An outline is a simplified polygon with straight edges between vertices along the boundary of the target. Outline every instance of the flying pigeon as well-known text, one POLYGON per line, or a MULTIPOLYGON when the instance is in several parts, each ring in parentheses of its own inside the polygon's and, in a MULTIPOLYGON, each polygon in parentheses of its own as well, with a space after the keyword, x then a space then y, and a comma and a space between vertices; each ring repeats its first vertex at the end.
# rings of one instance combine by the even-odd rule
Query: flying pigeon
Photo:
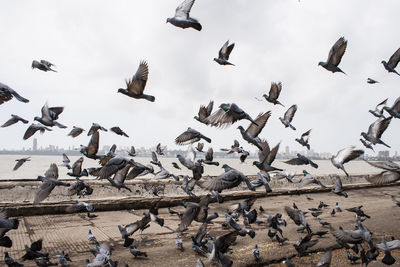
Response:
POLYGON ((317 168, 318 168, 318 165, 308 158, 298 153, 297 156, 297 158, 294 158, 284 162, 284 163, 292 165, 306 165, 310 164, 312 167, 317 168))
POLYGON ((32 69, 34 69, 36 68, 45 72, 49 71, 58 72, 50 67, 55 66, 55 65, 45 60, 40 60, 40 62, 36 60, 33 60, 31 65, 32 69))
POLYGON ((392 116, 396 118, 400 118, 400 97, 398 97, 395 101, 391 108, 387 106, 383 107, 383 109, 389 113, 392 116))
POLYGON ((202 27, 200 23, 195 19, 189 16, 189 14, 193 5, 195 1, 196 0, 186 0, 180 4, 176 9, 175 12, 175 16, 167 19, 166 23, 170 23, 177 27, 179 27, 183 29, 191 27, 199 31, 201 31, 202 27))
POLYGON ((233 66, 235 65, 229 62, 228 62, 230 54, 231 53, 233 49, 235 44, 233 43, 229 45, 229 39, 228 42, 227 40, 219 51, 218 58, 214 58, 214 61, 221 65, 233 65, 233 66))
POLYGON ((310 150, 310 146, 308 142, 309 137, 311 132, 311 129, 306 132, 302 134, 300 138, 296 138, 295 141, 296 141, 303 146, 307 147, 308 150, 310 150))
POLYGON ((347 40, 345 40, 343 36, 336 41, 336 42, 331 49, 328 56, 327 62, 319 62, 318 66, 319 65, 320 65, 327 70, 333 72, 333 73, 337 72, 341 72, 345 74, 338 66, 340 63, 343 55, 344 55, 347 45, 347 40))
POLYGON ((97 131, 95 131, 90 140, 88 146, 81 146, 80 152, 86 156, 87 157, 93 159, 98 159, 99 157, 97 155, 99 144, 99 132, 97 131))
POLYGON ((159 155, 164 155, 164 152, 167 146, 162 146, 161 143, 158 143, 156 147, 156 153, 159 155))
POLYGON ((279 117, 279 119, 285 127, 285 128, 290 127, 291 129, 296 130, 296 129, 291 123, 295 114, 297 110, 297 105, 292 105, 285 113, 283 118, 281 117, 279 117))
POLYGON ((7 127, 12 125, 18 122, 19 121, 20 121, 25 124, 29 123, 28 122, 28 121, 22 118, 17 115, 15 115, 11 114, 11 118, 2 125, 1 127, 7 127))
POLYGON ((74 138, 78 136, 84 131, 85 131, 85 130, 79 127, 73 126, 73 128, 68 135, 68 136, 72 136, 70 137, 74 138))
POLYGON ((195 117, 193 118, 202 123, 207 124, 206 119, 211 115, 213 108, 213 106, 214 102, 212 101, 211 100, 207 106, 208 107, 201 105, 198 112, 198 116, 193 116, 195 117))
POLYGON ((23 158, 15 160, 16 161, 17 161, 16 165, 14 166, 13 171, 15 171, 23 165, 26 161, 30 161, 30 157, 26 157, 24 158, 23 158))
POLYGON ((365 177, 367 181, 373 184, 378 184, 376 185, 392 183, 397 181, 400 180, 400 166, 397 164, 391 161, 379 162, 370 162, 368 161, 366 162, 373 166, 385 170, 380 173, 379 174, 365 177))
POLYGON ((21 96, 14 90, 8 86, 0 82, 0 105, 10 100, 14 97, 18 100, 22 102, 27 103, 29 102, 29 100, 24 98, 21 96))
POLYGON ((303 187, 312 184, 312 183, 320 185, 322 188, 326 188, 326 186, 319 181, 321 180, 319 180, 305 170, 303 170, 304 177, 302 177, 302 178, 299 183, 300 183, 300 187, 303 187))
POLYGON ((375 108, 375 110, 369 110, 370 113, 376 117, 381 118, 381 117, 384 118, 383 113, 384 106, 385 106, 388 99, 385 99, 385 100, 379 103, 375 108))
POLYGON ((389 118, 380 118, 373 123, 369 126, 368 133, 362 132, 361 135, 362 136, 368 141, 372 143, 373 145, 380 144, 390 148, 390 146, 385 143, 380 139, 383 133, 387 128, 389 125, 391 121, 392 117, 387 117, 389 118))
POLYGON ((207 125, 209 125, 217 127, 227 127, 231 125, 237 121, 244 119, 246 119, 257 125, 258 125, 251 117, 251 116, 234 103, 229 104, 225 103, 224 103, 220 105, 218 110, 214 112, 209 116, 205 119, 207 125))
POLYGON ((389 72, 391 72, 395 73, 400 76, 400 75, 395 69, 398 64, 400 60, 400 48, 390 57, 389 62, 387 62, 383 60, 381 62, 386 70, 389 72))
POLYGON ((56 126, 60 128, 65 128, 67 127, 61 124, 56 121, 61 113, 63 112, 64 108, 65 107, 49 107, 47 103, 47 101, 43 107, 42 106, 41 112, 42 116, 40 117, 37 116, 33 119, 35 120, 43 124, 43 125, 51 127, 56 126))
POLYGON ((117 134, 117 135, 124 136, 129 138, 129 136, 119 127, 118 126, 110 128, 110 132, 111 131, 117 134))
POLYGON ((123 89, 123 88, 118 89, 118 92, 133 98, 138 99, 145 99, 149 101, 154 102, 156 97, 149 95, 143 93, 148 79, 148 75, 149 71, 147 62, 145 61, 141 61, 136 73, 135 74, 130 80, 126 80, 126 83, 127 89, 123 89))
POLYGON ((269 102, 275 105, 280 105, 285 106, 277 100, 281 92, 282 88, 282 84, 281 82, 275 83, 277 82, 271 82, 270 91, 269 90, 269 95, 265 94, 263 94, 263 97, 269 102))
POLYGON ((337 177, 334 188, 332 191, 334 193, 340 196, 344 196, 346 199, 348 196, 348 194, 344 191, 342 189, 342 182, 340 177, 337 177))
POLYGON ((338 169, 342 169, 348 178, 349 176, 345 169, 343 165, 344 164, 354 159, 355 159, 364 154, 364 151, 362 150, 355 149, 355 146, 351 146, 349 147, 338 151, 336 155, 331 157, 331 161, 334 166, 338 169))
POLYGON ((32 136, 38 131, 42 134, 46 131, 52 131, 52 129, 46 127, 40 124, 38 124, 32 123, 27 129, 23 137, 23 140, 26 140, 32 136))
POLYGON ((368 78, 367 81, 367 83, 372 84, 379 83, 379 82, 371 78, 368 78))
POLYGON ((234 169, 230 169, 230 170, 216 177, 209 179, 202 183, 201 187, 207 190, 212 190, 220 192, 225 189, 228 189, 233 188, 237 186, 243 181, 245 182, 247 186, 251 191, 255 191, 255 189, 251 184, 248 178, 242 173, 241 172, 234 169))
POLYGON ((92 125, 90 129, 89 130, 87 135, 89 136, 92 135, 99 130, 101 130, 107 132, 108 130, 100 125, 96 123, 92 123, 92 125))
POLYGON ((175 143, 179 145, 185 145, 194 143, 203 139, 209 143, 211 143, 211 139, 203 135, 199 132, 189 127, 189 128, 175 139, 175 143))
POLYGON ((271 166, 276 157, 277 153, 279 149, 280 143, 279 143, 274 147, 271 150, 270 148, 267 141, 263 140, 262 139, 259 143, 262 148, 262 149, 258 151, 258 157, 259 161, 254 161, 253 164, 254 165, 260 170, 265 172, 276 171, 282 171, 282 169, 279 169, 271 166))

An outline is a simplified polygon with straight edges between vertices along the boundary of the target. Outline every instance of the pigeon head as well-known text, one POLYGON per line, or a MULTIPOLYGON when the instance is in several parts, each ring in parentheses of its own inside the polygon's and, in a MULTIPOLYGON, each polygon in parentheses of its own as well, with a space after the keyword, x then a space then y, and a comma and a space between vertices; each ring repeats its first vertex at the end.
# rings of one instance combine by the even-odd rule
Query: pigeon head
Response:
POLYGON ((170 22, 171 20, 171 18, 167 18, 166 23, 170 22))
POLYGON ((224 111, 228 111, 230 106, 229 104, 223 103, 218 107, 220 108, 224 110, 224 111))
POLYGON ((263 94, 262 96, 267 99, 268 98, 270 97, 266 94, 263 94))
POLYGON ((236 128, 242 131, 244 131, 244 128, 241 126, 239 126, 236 128))
POLYGON ((303 170, 304 177, 305 176, 308 174, 310 174, 305 170, 303 170))
POLYGON ((255 165, 256 166, 260 164, 261 163, 257 161, 253 161, 252 165, 255 165))
POLYGON ((36 117, 35 115, 34 120, 39 121, 41 120, 41 118, 37 116, 36 117))
POLYGON ((386 63, 387 65, 387 62, 383 60, 380 62, 385 65, 386 63))
POLYGON ((326 64, 326 63, 321 61, 321 62, 318 63, 318 66, 325 66, 326 64))
POLYGON ((126 94, 127 94, 127 90, 122 88, 119 88, 117 92, 119 93, 126 94))

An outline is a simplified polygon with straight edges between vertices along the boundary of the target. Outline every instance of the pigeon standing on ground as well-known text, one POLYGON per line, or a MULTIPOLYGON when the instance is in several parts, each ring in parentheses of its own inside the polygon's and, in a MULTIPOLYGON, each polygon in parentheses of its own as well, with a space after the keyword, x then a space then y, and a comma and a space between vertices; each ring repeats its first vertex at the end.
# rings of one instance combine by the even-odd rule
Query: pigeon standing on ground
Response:
POLYGON ((296 130, 296 129, 291 123, 295 114, 297 110, 297 105, 292 105, 285 113, 283 118, 281 117, 279 117, 279 119, 285 127, 285 128, 290 127, 291 129, 296 130))
POLYGON ((194 143, 199 141, 202 139, 203 139, 209 143, 211 143, 211 139, 203 135, 199 132, 189 127, 189 128, 175 139, 175 143, 179 145, 185 145, 194 143))
POLYGON ((21 96, 14 90, 8 86, 0 82, 0 105, 10 100, 14 97, 18 100, 22 102, 27 103, 29 102, 29 100, 21 96))
POLYGON ((338 169, 342 169, 348 178, 349 176, 344 167, 344 164, 350 161, 355 159, 364 154, 364 150, 356 150, 354 145, 349 147, 338 151, 336 155, 331 157, 331 163, 338 169))
POLYGON ((26 157, 24 158, 23 158, 15 160, 16 161, 17 161, 16 165, 14 166, 13 171, 15 171, 23 165, 26 161, 30 161, 30 157, 26 157))
POLYGON ((389 72, 391 72, 395 73, 400 76, 400 75, 395 69, 398 64, 400 60, 400 47, 390 58, 388 62, 387 62, 383 60, 381 62, 386 70, 389 72))
POLYGON ((339 65, 344 54, 347 46, 347 40, 345 40, 343 36, 336 41, 336 42, 331 49, 329 53, 328 58, 326 62, 319 62, 318 66, 319 65, 321 66, 327 70, 332 72, 333 73, 337 72, 341 72, 345 74, 338 66, 339 65))
POLYGON ((227 40, 219 51, 218 58, 214 58, 214 61, 221 65, 233 65, 233 66, 235 65, 229 62, 228 62, 230 54, 232 51, 234 47, 235 43, 233 43, 229 45, 229 39, 228 42, 227 40))
POLYGON ((79 127, 73 126, 73 128, 68 135, 68 136, 72 136, 70 137, 74 138, 78 136, 84 131, 85 131, 85 130, 79 127))
POLYGON ((58 72, 50 67, 55 66, 55 65, 45 60, 40 60, 40 62, 36 60, 33 60, 31 65, 32 69, 34 69, 36 68, 45 72, 49 71, 58 72))
POLYGON ((380 139, 383 133, 388 127, 391 121, 392 117, 387 117, 389 118, 380 118, 370 125, 367 133, 363 132, 361 134, 364 138, 365 139, 370 142, 374 145, 379 144, 381 144, 389 148, 391 147, 385 143, 380 139))
POLYGON ((255 261, 259 261, 260 259, 260 253, 257 245, 257 243, 253 249, 252 248, 252 253, 254 257, 255 261))
POLYGON ((198 112, 198 116, 193 116, 195 117, 193 118, 202 123, 207 124, 206 119, 211 115, 213 108, 213 106, 214 102, 212 101, 211 100, 207 106, 208 107, 201 105, 198 112))
POLYGON ((180 4, 176 9, 175 12, 175 16, 167 19, 166 23, 170 23, 177 27, 179 27, 183 29, 191 27, 199 31, 201 31, 202 27, 200 23, 196 19, 192 18, 189 14, 193 5, 195 1, 196 0, 186 0, 180 4))
POLYGON ((126 83, 127 89, 119 88, 117 93, 121 93, 130 97, 137 99, 145 99, 151 102, 155 102, 155 97, 151 95, 143 94, 148 78, 149 71, 147 62, 145 61, 141 61, 136 73, 135 74, 130 80, 126 80, 126 83))
POLYGON ((282 88, 282 84, 281 82, 275 83, 277 82, 271 82, 270 90, 268 96, 267 94, 263 94, 263 96, 266 100, 267 101, 275 105, 282 105, 284 108, 284 105, 278 101, 278 98, 281 92, 282 88))
POLYGON ((306 132, 302 134, 300 138, 296 138, 295 141, 296 141, 303 146, 307 147, 308 150, 310 150, 310 146, 308 142, 309 137, 311 132, 311 129, 306 132))
POLYGON ((24 119, 17 115, 11 114, 11 118, 7 121, 1 126, 2 128, 10 126, 18 122, 19 121, 20 121, 25 124, 29 123, 28 122, 28 121, 24 119))

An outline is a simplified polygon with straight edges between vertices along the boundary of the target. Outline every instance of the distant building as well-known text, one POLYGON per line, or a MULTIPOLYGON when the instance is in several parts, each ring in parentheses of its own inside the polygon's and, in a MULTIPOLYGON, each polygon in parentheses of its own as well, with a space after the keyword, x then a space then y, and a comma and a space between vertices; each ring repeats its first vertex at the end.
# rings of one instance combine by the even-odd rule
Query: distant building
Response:
POLYGON ((379 151, 378 153, 378 157, 380 157, 385 158, 390 156, 390 154, 388 150, 383 150, 385 151, 379 151))
POLYGON ((37 140, 35 137, 33 140, 33 146, 32 150, 35 151, 37 151, 37 140))

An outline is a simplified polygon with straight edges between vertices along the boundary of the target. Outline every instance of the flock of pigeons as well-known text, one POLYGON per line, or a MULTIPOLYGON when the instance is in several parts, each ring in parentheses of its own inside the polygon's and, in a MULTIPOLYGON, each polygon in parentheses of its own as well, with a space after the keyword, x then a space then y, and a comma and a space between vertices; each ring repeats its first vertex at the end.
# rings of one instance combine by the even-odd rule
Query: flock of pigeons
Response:
MULTIPOLYGON (((57 164, 53 163, 43 176, 37 177, 42 183, 36 193, 33 204, 38 204, 49 196, 56 186, 65 186, 69 195, 85 196, 93 193, 93 189, 88 181, 79 178, 90 175, 108 180, 111 186, 132 191, 124 182, 146 174, 153 174, 155 179, 163 179, 172 178, 178 181, 183 180, 181 187, 194 201, 185 203, 186 210, 182 214, 170 209, 170 214, 179 216, 181 221, 178 226, 176 243, 179 249, 183 250, 181 236, 188 228, 193 220, 202 223, 196 235, 192 239, 192 249, 200 256, 205 256, 223 266, 231 266, 232 262, 226 254, 238 235, 254 238, 255 232, 247 228, 253 223, 268 225, 268 237, 277 239, 280 243, 285 242, 281 226, 286 226, 286 221, 282 219, 282 214, 267 215, 260 206, 260 213, 268 222, 257 220, 257 209, 250 210, 256 198, 246 199, 227 212, 223 226, 231 231, 217 238, 212 236, 207 231, 207 225, 218 216, 217 212, 209 215, 208 206, 211 202, 223 203, 222 191, 237 187, 244 181, 249 190, 255 191, 257 187, 264 187, 267 193, 272 191, 269 183, 271 179, 270 173, 274 171, 276 179, 285 179, 291 183, 298 183, 300 187, 315 184, 326 187, 321 181, 306 171, 299 181, 294 181, 294 174, 272 166, 279 148, 279 143, 271 149, 267 141, 258 137, 271 115, 271 111, 262 112, 254 119, 235 103, 223 103, 213 112, 214 104, 212 100, 207 106, 200 106, 198 114, 194 119, 211 127, 226 128, 238 121, 247 120, 251 123, 247 128, 238 125, 243 140, 258 148, 258 160, 252 164, 259 169, 256 179, 251 181, 241 172, 225 164, 221 167, 225 170, 221 175, 201 181, 204 171, 204 165, 220 165, 214 160, 212 146, 207 151, 204 158, 196 159, 196 150, 203 154, 204 144, 201 140, 211 144, 211 139, 191 127, 174 139, 177 145, 189 145, 187 155, 176 155, 181 165, 192 171, 193 177, 177 176, 163 167, 157 156, 164 155, 165 146, 158 144, 149 165, 141 164, 131 159, 137 155, 134 146, 127 153, 131 158, 116 154, 115 144, 106 155, 98 155, 100 131, 109 131, 97 123, 93 123, 87 134, 90 138, 89 144, 81 147, 80 151, 85 157, 98 160, 101 165, 97 168, 82 168, 84 157, 79 158, 71 167, 68 155, 63 155, 63 166, 71 170, 68 175, 77 178, 73 184, 63 182, 59 180, 57 164), (203 197, 196 196, 193 191, 196 185, 211 192, 203 197), (244 226, 237 222, 242 215, 244 226), (160 170, 156 173, 152 165, 158 166, 160 170), (198 142, 195 149, 190 145, 198 142)), ((389 265, 394 263, 395 259, 389 254, 391 250, 400 247, 400 240, 387 241, 383 238, 381 243, 375 245, 372 241, 370 232, 362 223, 368 216, 358 206, 351 210, 357 214, 356 230, 335 229, 327 222, 318 218, 321 224, 330 227, 332 234, 340 245, 357 253, 361 247, 360 256, 365 265, 378 256, 378 248, 384 251, 385 255, 382 262, 389 265), (368 251, 364 251, 363 242, 368 245, 368 251)), ((380 139, 393 118, 400 118, 400 97, 390 107, 386 105, 387 99, 378 104, 370 113, 377 118, 362 135, 360 140, 365 147, 373 150, 373 144, 391 147, 380 139)), ((125 247, 129 248, 134 257, 147 257, 146 253, 139 251, 134 241, 129 237, 139 230, 144 231, 152 221, 163 227, 164 220, 158 217, 158 209, 156 205, 143 215, 142 219, 125 226, 118 226, 125 247)), ((314 232, 310 227, 303 212, 295 206, 284 208, 287 214, 299 228, 307 233, 294 245, 300 257, 307 254, 308 248, 316 244, 319 240, 312 239, 315 235, 322 236, 328 232, 314 232)), ((120 88, 117 92, 133 98, 155 102, 155 96, 144 94, 149 72, 147 61, 141 61, 135 75, 126 81, 126 88, 120 88)), ((65 109, 61 107, 49 107, 46 102, 41 111, 41 115, 34 118, 38 123, 32 123, 25 132, 23 139, 28 139, 37 132, 53 131, 51 127, 68 128, 57 120, 65 109)), ((183 28, 193 28, 199 31, 203 28, 198 21, 188 16, 195 0, 186 0, 176 8, 175 16, 167 19, 167 23, 183 28)), ((384 171, 379 174, 366 179, 370 182, 376 184, 392 183, 400 179, 400 166, 393 162, 367 162, 384 171)), ((114 266, 118 264, 111 259, 111 246, 107 243, 99 244, 89 230, 89 241, 97 246, 92 252, 96 258, 87 262, 87 266, 114 266)), ((318 64, 330 72, 343 72, 338 66, 346 50, 347 42, 342 36, 330 49, 327 61, 318 64)), ((364 151, 352 145, 339 151, 331 159, 332 164, 349 176, 345 169, 344 164, 363 155, 364 151)), ((41 252, 43 241, 39 240, 26 249, 24 260, 35 260, 38 266, 48 266, 52 265, 48 254, 41 252)), ((18 219, 9 219, 4 211, 0 216, 0 246, 12 247, 12 240, 5 235, 7 231, 18 228, 18 219)), ((30 102, 4 83, 0 83, 0 105, 14 98, 25 103, 30 102)), ((285 106, 278 100, 282 89, 282 82, 272 82, 269 93, 262 96, 266 101, 275 105, 285 106)), ((234 46, 227 41, 220 50, 218 57, 213 59, 220 65, 235 65, 228 61, 234 46)), ((285 128, 296 129, 292 122, 298 107, 294 104, 279 119, 285 128)), ((88 218, 95 218, 93 205, 82 201, 78 202, 69 208, 69 212, 87 211, 88 218)), ((384 68, 390 72, 400 75, 395 69, 400 59, 400 48, 390 58, 388 62, 382 61, 384 68)), ((241 147, 239 141, 235 140, 231 148, 221 150, 229 153, 237 153, 243 163, 250 153, 241 147)), ((309 165, 318 169, 317 163, 299 153, 297 157, 284 162, 292 165, 309 165)), ((44 71, 56 71, 53 64, 45 60, 33 60, 32 67, 44 71)), ((311 133, 311 128, 295 140, 300 144, 310 150, 309 138, 311 133)), ((341 178, 338 177, 332 192, 339 196, 348 197, 347 193, 343 191, 341 178)), ((27 120, 13 114, 10 119, 0 127, 8 127, 19 122, 27 124, 27 120)), ((317 266, 329 266, 331 261, 331 251, 327 251, 317 266)), ((61 266, 68 266, 69 255, 63 252, 58 256, 61 266)), ((74 138, 84 132, 83 128, 74 126, 68 135, 74 138)), ((8 266, 23 266, 12 259, 6 251, 5 261, 8 266)), ((109 130, 121 136, 130 137, 116 125, 109 130)), ((319 207, 311 210, 312 216, 318 217, 325 204, 321 202, 319 207)), ((15 171, 31 158, 17 159, 15 171)), ((255 260, 259 261, 259 251, 257 245, 253 250, 255 260)), ((152 186, 152 193, 158 197, 157 187, 152 186)), ((357 255, 348 254, 351 261, 357 260, 357 255)), ((338 203, 331 213, 340 212, 338 203)), ((172 166, 178 170, 182 167, 175 162, 172 166)), ((203 266, 200 257, 195 266, 203 266)), ((374 79, 368 78, 368 83, 377 83, 374 79)), ((286 266, 294 266, 288 258, 286 266)), ((400 199, 392 196, 399 206, 400 199)))

